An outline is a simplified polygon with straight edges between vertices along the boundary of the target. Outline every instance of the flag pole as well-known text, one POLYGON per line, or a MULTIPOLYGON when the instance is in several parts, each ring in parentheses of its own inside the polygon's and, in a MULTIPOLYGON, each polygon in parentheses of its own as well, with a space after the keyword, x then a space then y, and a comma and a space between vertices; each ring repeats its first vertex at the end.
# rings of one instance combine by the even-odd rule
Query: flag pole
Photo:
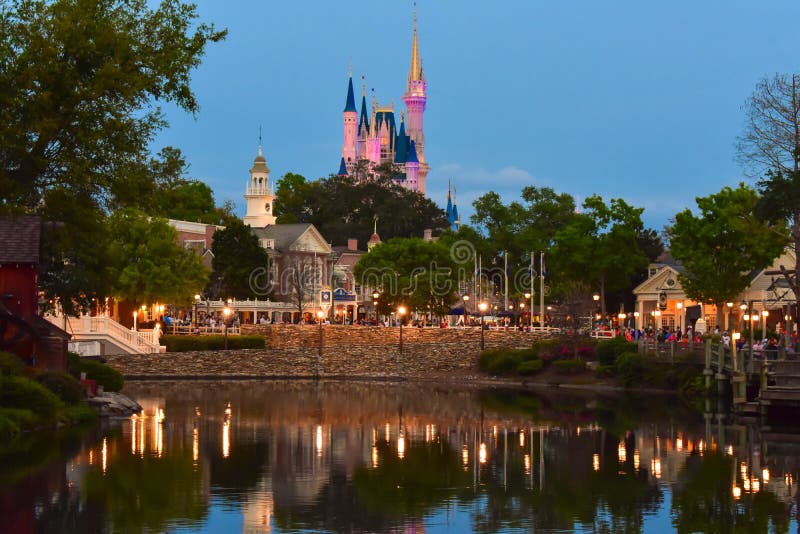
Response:
POLYGON ((545 318, 544 295, 544 279, 545 275, 544 266, 544 252, 540 252, 540 257, 540 319, 541 317, 540 324, 543 328, 545 325, 545 318))

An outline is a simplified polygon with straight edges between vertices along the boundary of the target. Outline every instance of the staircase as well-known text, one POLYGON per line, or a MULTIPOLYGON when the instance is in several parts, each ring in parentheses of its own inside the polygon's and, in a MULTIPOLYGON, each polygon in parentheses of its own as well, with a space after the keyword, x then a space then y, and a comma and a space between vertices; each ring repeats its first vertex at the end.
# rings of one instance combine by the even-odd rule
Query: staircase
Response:
POLYGON ((107 354, 117 353, 142 354, 164 352, 165 348, 159 345, 159 329, 134 331, 123 326, 107 316, 95 316, 69 317, 50 315, 46 315, 45 319, 68 332, 72 337, 71 342, 77 342, 94 341, 102 343, 107 354))
POLYGON ((774 381, 774 385, 770 385, 760 392, 760 401, 772 404, 791 404, 800 403, 800 361, 792 360, 776 360, 769 362, 769 378, 774 381))

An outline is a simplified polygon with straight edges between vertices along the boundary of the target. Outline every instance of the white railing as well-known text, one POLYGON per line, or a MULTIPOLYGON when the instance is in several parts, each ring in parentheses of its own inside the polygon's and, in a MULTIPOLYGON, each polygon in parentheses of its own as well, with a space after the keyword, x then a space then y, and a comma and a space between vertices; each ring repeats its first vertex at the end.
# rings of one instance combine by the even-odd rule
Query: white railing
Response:
POLYGON ((79 318, 71 318, 67 317, 65 322, 64 316, 47 315, 46 319, 55 325, 61 327, 66 323, 66 331, 73 335, 73 341, 80 341, 91 340, 104 337, 132 353, 153 353, 160 352, 159 329, 134 331, 123 326, 107 316, 83 316, 79 318))

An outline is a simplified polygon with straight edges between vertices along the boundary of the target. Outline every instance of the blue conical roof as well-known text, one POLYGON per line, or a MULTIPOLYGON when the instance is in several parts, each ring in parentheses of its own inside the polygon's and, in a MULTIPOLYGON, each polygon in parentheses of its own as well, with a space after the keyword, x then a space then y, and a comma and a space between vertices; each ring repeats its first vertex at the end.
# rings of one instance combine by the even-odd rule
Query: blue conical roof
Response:
POLYGON ((362 131, 369 131, 369 124, 367 112, 367 108, 365 95, 362 95, 361 111, 358 129, 358 135, 361 135, 362 131))
POLYGON ((448 188, 446 214, 449 223, 452 225, 455 219, 453 217, 453 208, 451 196, 449 186, 448 188))
POLYGON ((401 122, 400 129, 396 139, 395 158, 395 163, 406 163, 409 150, 409 136, 405 132, 404 122, 401 122))
POLYGON ((337 174, 340 175, 348 175, 348 173, 345 162, 344 157, 342 157, 340 163, 340 165, 339 170, 337 174))
POLYGON ((409 154, 407 160, 408 163, 419 163, 415 146, 415 143, 412 139, 410 142, 409 154))
POLYGON ((348 90, 346 104, 344 112, 357 112, 355 105, 354 93, 353 88, 352 77, 350 77, 348 84, 348 90))

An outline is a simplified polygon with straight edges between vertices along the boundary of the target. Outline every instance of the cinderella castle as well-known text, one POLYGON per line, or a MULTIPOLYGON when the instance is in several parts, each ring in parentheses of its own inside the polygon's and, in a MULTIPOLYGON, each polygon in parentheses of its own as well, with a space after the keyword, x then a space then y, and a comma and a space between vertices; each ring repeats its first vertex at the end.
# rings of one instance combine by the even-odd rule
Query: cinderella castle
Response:
POLYGON ((426 194, 426 179, 429 169, 425 156, 425 146, 423 126, 423 116, 427 102, 426 84, 422 62, 418 47, 416 10, 415 10, 410 70, 408 75, 407 88, 403 97, 408 113, 401 112, 398 129, 393 105, 380 105, 373 95, 371 106, 367 108, 366 88, 362 87, 360 114, 356 108, 351 70, 348 85, 346 103, 343 113, 344 139, 338 174, 361 177, 370 175, 374 168, 390 162, 402 175, 397 181, 406 188, 426 194))

